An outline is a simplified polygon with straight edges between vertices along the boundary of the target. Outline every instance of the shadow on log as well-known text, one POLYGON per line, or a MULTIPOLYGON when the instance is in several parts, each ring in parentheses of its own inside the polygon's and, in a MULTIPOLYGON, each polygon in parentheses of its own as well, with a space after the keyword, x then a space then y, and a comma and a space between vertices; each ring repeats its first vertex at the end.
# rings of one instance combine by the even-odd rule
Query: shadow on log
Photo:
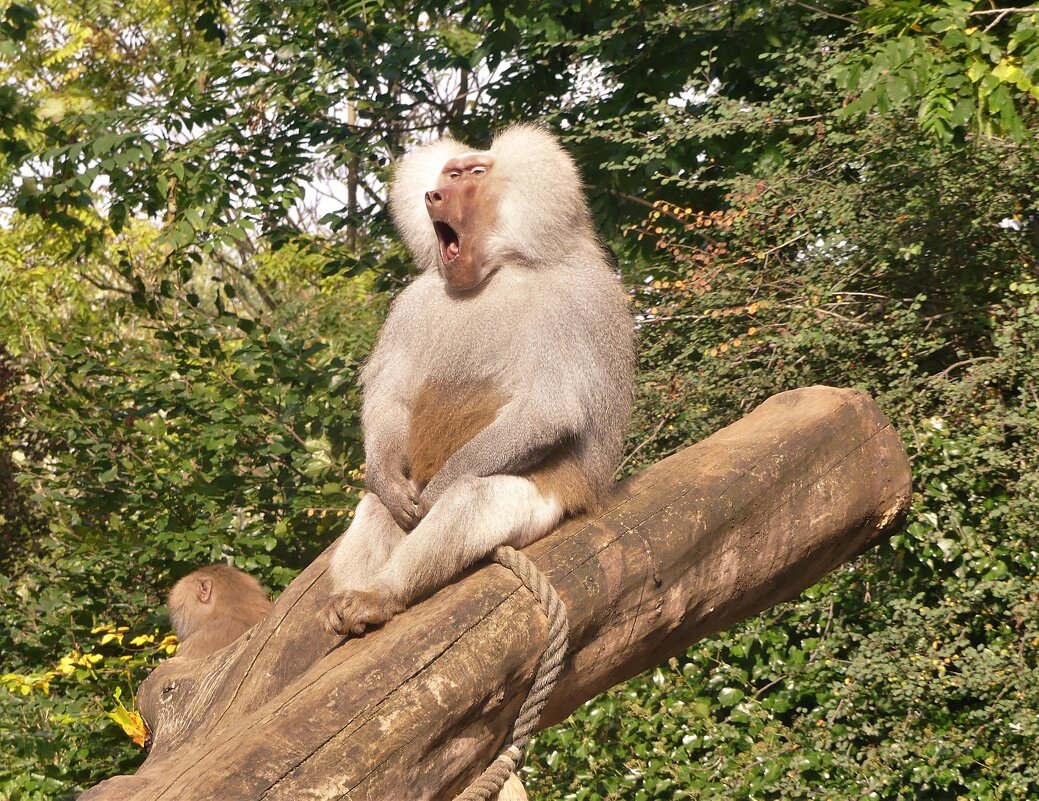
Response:
MULTIPOLYGON (((86 792, 82 799, 286 801, 300 799, 451 799, 497 754, 522 701, 545 643, 546 623, 537 603, 510 572, 497 565, 483 566, 363 638, 342 641, 322 632, 317 615, 326 595, 327 550, 284 591, 269 616, 241 640, 203 661, 172 660, 157 668, 141 687, 138 703, 154 735, 151 753, 136 775, 115 777, 86 792)), ((567 606, 572 634, 567 666, 540 724, 551 725, 606 688, 680 653, 693 642, 796 595, 830 570, 899 529, 911 498, 909 465, 899 437, 869 396, 855 391, 815 387, 777 394, 739 421, 622 483, 599 516, 569 522, 525 551, 549 577, 567 606)))

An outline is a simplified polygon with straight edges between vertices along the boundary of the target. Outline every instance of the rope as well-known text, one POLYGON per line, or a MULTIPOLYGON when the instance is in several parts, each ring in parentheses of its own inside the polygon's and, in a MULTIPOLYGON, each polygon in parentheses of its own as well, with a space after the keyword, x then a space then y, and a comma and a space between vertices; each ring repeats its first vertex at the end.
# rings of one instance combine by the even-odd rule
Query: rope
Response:
POLYGON ((565 607, 548 580, 527 557, 509 546, 500 546, 493 553, 494 560, 511 570, 531 592, 545 610, 549 625, 549 641, 536 669, 533 683, 513 725, 510 742, 482 774, 457 797, 456 801, 489 801, 497 796, 509 776, 522 765, 527 744, 535 731, 542 712, 553 690, 562 669, 567 650, 569 629, 565 607))

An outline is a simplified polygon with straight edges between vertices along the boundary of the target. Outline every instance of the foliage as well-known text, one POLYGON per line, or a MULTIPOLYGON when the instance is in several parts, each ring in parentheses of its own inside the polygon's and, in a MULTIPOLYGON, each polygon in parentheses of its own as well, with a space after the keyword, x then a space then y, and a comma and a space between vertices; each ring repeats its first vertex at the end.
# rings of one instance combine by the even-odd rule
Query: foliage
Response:
POLYGON ((53 797, 137 764, 143 754, 108 719, 132 729, 133 705, 119 706, 157 662, 155 649, 125 660, 117 672, 95 665, 88 681, 60 681, 61 697, 34 691, 53 683, 56 654, 75 652, 86 660, 85 634, 103 624, 153 633, 168 629, 159 592, 196 565, 226 559, 259 576, 269 587, 282 587, 347 523, 362 479, 354 373, 359 354, 368 350, 381 304, 366 303, 365 283, 331 277, 316 294, 302 291, 309 275, 302 268, 296 273, 297 300, 286 299, 269 321, 254 318, 238 300, 233 283, 205 279, 188 265, 171 279, 146 280, 127 260, 120 277, 133 291, 106 299, 107 327, 89 310, 50 330, 45 348, 23 364, 24 376, 11 390, 19 414, 15 435, 42 441, 40 448, 4 452, 8 462, 16 455, 18 487, 35 502, 10 522, 25 528, 37 520, 31 551, 15 552, 0 588, 5 617, 0 646, 10 688, 31 693, 3 700, 5 749, 0 774, 18 777, 8 789, 32 797, 53 797))
POLYGON ((778 390, 817 382, 857 386, 873 393, 905 438, 917 478, 913 510, 906 533, 817 585, 800 598, 705 642, 663 668, 613 691, 541 738, 525 777, 534 797, 593 799, 712 798, 1028 798, 1039 792, 1034 708, 1039 701, 1037 549, 1033 522, 1039 510, 1034 453, 1039 452, 1039 334, 1037 266, 1034 115, 1027 141, 981 140, 956 148, 926 141, 896 109, 851 122, 840 105, 843 44, 828 37, 768 55, 774 95, 711 100, 700 113, 673 121, 664 131, 706 154, 739 147, 742 162, 705 157, 697 175, 668 170, 650 139, 639 164, 654 171, 660 188, 649 212, 628 229, 629 250, 652 260, 640 288, 643 375, 632 469, 713 430, 778 390))
POLYGON ((21 466, 26 460, 42 459, 44 452, 40 437, 24 429, 21 423, 24 401, 15 389, 22 381, 23 373, 0 342, 0 565, 5 567, 13 563, 21 552, 30 547, 47 529, 42 513, 32 502, 31 494, 17 480, 21 466))
POLYGON ((858 387, 873 394, 905 437, 917 490, 907 531, 787 604, 721 634, 595 701, 538 739, 524 776, 534 798, 1007 798, 1039 795, 1034 710, 1039 703, 1038 550, 1032 523, 1039 514, 1039 284, 1036 13, 971 3, 688 3, 590 0, 580 3, 257 3, 58 0, 44 5, 18 0, 0 9, 0 341, 0 498, 6 562, 0 581, 0 721, 0 797, 58 799, 139 762, 132 691, 165 649, 162 591, 198 563, 227 558, 278 589, 345 525, 363 475, 354 374, 407 262, 384 213, 386 173, 406 143, 446 130, 480 143, 500 124, 538 117, 561 132, 583 169, 605 238, 621 257, 642 336, 638 406, 623 472, 632 472, 728 423, 774 392, 815 382, 858 387))
POLYGON ((860 94, 842 112, 851 116, 875 109, 882 113, 907 105, 916 106, 921 128, 947 142, 966 133, 1004 134, 1020 141, 1028 135, 1023 116, 1039 97, 1039 11, 1029 7, 992 8, 989 4, 960 1, 939 3, 869 3, 856 14, 872 39, 858 59, 852 59, 839 71, 840 84, 860 94))
POLYGON ((106 774, 132 770, 146 741, 146 728, 135 706, 135 689, 141 678, 157 666, 159 659, 175 652, 176 638, 162 635, 158 626, 136 634, 127 627, 104 623, 89 630, 90 644, 80 642, 48 668, 31 673, 12 672, 0 675, 0 709, 7 724, 0 731, 0 738, 6 758, 0 780, 0 797, 14 799, 42 799, 61 795, 70 783, 89 782, 99 768, 106 774))

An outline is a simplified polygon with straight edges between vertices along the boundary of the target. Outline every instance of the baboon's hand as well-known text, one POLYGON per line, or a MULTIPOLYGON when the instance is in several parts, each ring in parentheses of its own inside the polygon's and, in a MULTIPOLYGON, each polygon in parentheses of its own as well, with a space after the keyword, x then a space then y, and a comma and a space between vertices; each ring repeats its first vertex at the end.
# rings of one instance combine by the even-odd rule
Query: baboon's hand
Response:
POLYGON ((323 611, 324 627, 329 633, 349 636, 362 634, 366 628, 380 625, 405 609, 403 604, 388 593, 375 590, 369 591, 349 590, 332 595, 323 611))
POLYGON ((370 473, 367 484, 390 513, 396 523, 403 531, 410 532, 417 524, 421 518, 418 509, 419 492, 415 485, 400 471, 387 471, 380 470, 370 473))

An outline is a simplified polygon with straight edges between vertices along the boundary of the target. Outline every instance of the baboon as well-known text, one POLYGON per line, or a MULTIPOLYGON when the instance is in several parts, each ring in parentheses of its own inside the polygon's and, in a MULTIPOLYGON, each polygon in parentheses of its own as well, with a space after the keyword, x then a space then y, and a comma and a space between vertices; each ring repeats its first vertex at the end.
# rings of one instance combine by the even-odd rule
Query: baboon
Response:
POLYGON ((390 186, 390 208, 397 227, 422 272, 394 301, 371 357, 361 373, 368 494, 360 502, 352 524, 336 545, 330 568, 333 593, 325 608, 324 621, 328 631, 353 636, 392 617, 414 600, 443 585, 503 543, 522 548, 552 530, 564 518, 593 508, 612 486, 632 403, 633 329, 625 294, 596 236, 575 164, 555 139, 541 128, 523 124, 501 132, 487 151, 475 151, 449 137, 414 151, 401 162, 390 186))
POLYGON ((168 602, 171 620, 180 643, 175 656, 194 659, 206 656, 230 644, 266 616, 272 606, 265 590, 255 578, 234 567, 224 564, 213 564, 194 571, 178 581, 169 593, 168 602))

